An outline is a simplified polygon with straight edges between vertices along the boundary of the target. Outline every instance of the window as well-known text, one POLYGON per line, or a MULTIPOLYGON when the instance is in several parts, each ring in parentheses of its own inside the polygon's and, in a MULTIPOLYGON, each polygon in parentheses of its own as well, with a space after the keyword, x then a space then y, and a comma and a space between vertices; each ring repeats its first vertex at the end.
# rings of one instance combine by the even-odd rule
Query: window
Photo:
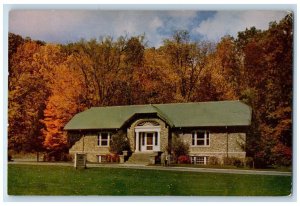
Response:
POLYGON ((195 146, 209 146, 210 144, 209 136, 209 132, 205 131, 197 131, 192 133, 192 145, 195 146))
POLYGON ((103 133, 99 133, 98 136, 98 140, 97 145, 100 146, 109 146, 110 137, 110 133, 104 132, 103 133))
POLYGON ((197 164, 206 165, 208 158, 205 156, 191 156, 191 163, 193 164, 197 164))
POLYGON ((98 159, 98 163, 103 163, 110 162, 108 160, 108 156, 106 155, 97 155, 98 159))

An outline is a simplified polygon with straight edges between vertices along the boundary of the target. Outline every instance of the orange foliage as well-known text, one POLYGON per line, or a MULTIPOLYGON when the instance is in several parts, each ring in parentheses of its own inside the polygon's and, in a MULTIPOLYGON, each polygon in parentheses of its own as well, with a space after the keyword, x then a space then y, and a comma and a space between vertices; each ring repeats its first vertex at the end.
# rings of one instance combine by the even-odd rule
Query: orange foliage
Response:
POLYGON ((80 101, 81 96, 83 92, 83 80, 79 72, 74 71, 70 69, 64 65, 60 65, 55 67, 55 71, 52 77, 52 84, 50 85, 51 91, 51 95, 48 99, 46 103, 46 108, 44 111, 44 118, 42 121, 46 127, 42 131, 43 135, 45 139, 43 144, 46 149, 51 150, 56 150, 65 149, 67 146, 67 139, 66 132, 63 131, 63 128, 68 121, 73 117, 73 115, 83 110, 83 106, 80 101))

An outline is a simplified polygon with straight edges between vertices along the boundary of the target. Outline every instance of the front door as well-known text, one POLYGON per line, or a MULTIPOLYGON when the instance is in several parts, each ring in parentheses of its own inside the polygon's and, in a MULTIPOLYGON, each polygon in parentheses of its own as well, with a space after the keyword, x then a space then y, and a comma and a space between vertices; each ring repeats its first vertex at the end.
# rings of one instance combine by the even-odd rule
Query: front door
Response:
POLYGON ((157 144, 157 139, 156 141, 157 136, 157 132, 143 132, 139 134, 141 135, 140 136, 141 140, 140 139, 141 145, 141 151, 153 151, 156 149, 154 148, 157 144))
POLYGON ((146 150, 148 151, 152 151, 153 149, 153 144, 154 140, 153 142, 154 134, 155 133, 146 133, 146 150))

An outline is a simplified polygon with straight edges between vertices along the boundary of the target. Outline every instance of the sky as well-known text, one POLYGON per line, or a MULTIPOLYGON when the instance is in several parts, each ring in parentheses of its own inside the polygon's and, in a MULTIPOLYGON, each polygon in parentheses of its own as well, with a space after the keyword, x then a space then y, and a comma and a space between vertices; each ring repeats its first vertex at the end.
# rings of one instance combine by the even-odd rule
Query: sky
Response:
POLYGON ((218 42, 224 35, 229 35, 236 37, 238 32, 254 26, 258 29, 267 30, 270 21, 280 21, 287 13, 287 11, 269 10, 270 11, 252 10, 228 11, 207 11, 185 10, 169 10, 163 11, 159 10, 151 11, 134 10, 130 11, 104 10, 12 10, 9 14, 9 32, 21 35, 36 40, 40 40, 51 43, 68 43, 77 41, 83 38, 87 40, 94 38, 98 39, 104 36, 110 36, 116 39, 122 35, 132 36, 141 35, 145 35, 148 47, 158 47, 162 44, 164 39, 170 38, 175 30, 187 30, 193 40, 206 40, 218 42))

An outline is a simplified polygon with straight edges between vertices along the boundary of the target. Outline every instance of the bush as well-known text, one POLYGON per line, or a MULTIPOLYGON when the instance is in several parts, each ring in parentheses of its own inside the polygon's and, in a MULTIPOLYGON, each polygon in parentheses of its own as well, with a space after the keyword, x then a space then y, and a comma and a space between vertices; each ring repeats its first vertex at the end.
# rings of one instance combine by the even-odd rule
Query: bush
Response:
POLYGON ((105 158, 105 162, 109 163, 118 162, 119 162, 120 159, 118 154, 108 154, 104 156, 105 158))
POLYGON ((113 152, 111 153, 122 155, 123 151, 128 151, 129 153, 131 152, 129 140, 128 139, 126 133, 120 130, 115 134, 112 135, 112 140, 110 144, 110 152, 113 152))
POLYGON ((191 164, 190 157, 186 155, 182 155, 178 157, 178 163, 181 164, 190 164, 190 162, 191 164))
POLYGON ((12 161, 12 155, 9 151, 8 156, 8 161, 12 161))
POLYGON ((74 155, 68 154, 64 154, 62 160, 63 161, 73 161, 74 157, 74 155))
POLYGON ((243 167, 243 162, 240 158, 234 157, 225 157, 223 160, 224 165, 229 165, 239 167, 243 167))
POLYGON ((252 157, 246 157, 245 160, 245 166, 250 168, 254 168, 254 161, 252 157))
POLYGON ((219 158, 218 158, 214 156, 210 156, 209 158, 208 156, 208 164, 211 165, 219 165, 220 163, 219 158))
POLYGON ((223 164, 226 165, 232 165, 233 167, 233 162, 234 158, 232 157, 224 157, 223 160, 223 164))
POLYGON ((237 158, 233 160, 233 165, 237 167, 243 167, 243 162, 239 159, 237 158))
POLYGON ((272 148, 272 154, 273 154, 271 159, 273 164, 277 166, 290 166, 292 163, 292 153, 291 148, 288 147, 282 144, 279 144, 272 148))
POLYGON ((269 156, 264 153, 266 152, 260 151, 256 153, 253 160, 254 160, 255 169, 256 168, 267 168, 270 163, 266 160, 269 159, 265 157, 269 156))
POLYGON ((187 156, 189 153, 189 144, 184 142, 183 140, 179 138, 175 138, 174 142, 173 140, 172 150, 174 154, 176 159, 179 160, 177 159, 181 156, 187 156))
POLYGON ((108 155, 105 155, 105 161, 107 162, 111 162, 112 156, 110 154, 106 154, 108 155))
POLYGON ((58 151, 52 151, 44 153, 43 160, 44 161, 48 162, 49 161, 71 161, 73 158, 73 156, 64 151, 56 150, 58 151))
POLYGON ((112 154, 111 157, 111 162, 119 162, 119 158, 120 159, 118 154, 112 154))
POLYGON ((281 143, 274 143, 271 145, 269 145, 263 148, 259 151, 255 153, 254 158, 255 168, 265 168, 287 166, 291 166, 292 162, 292 152, 291 148, 286 146, 281 143))

